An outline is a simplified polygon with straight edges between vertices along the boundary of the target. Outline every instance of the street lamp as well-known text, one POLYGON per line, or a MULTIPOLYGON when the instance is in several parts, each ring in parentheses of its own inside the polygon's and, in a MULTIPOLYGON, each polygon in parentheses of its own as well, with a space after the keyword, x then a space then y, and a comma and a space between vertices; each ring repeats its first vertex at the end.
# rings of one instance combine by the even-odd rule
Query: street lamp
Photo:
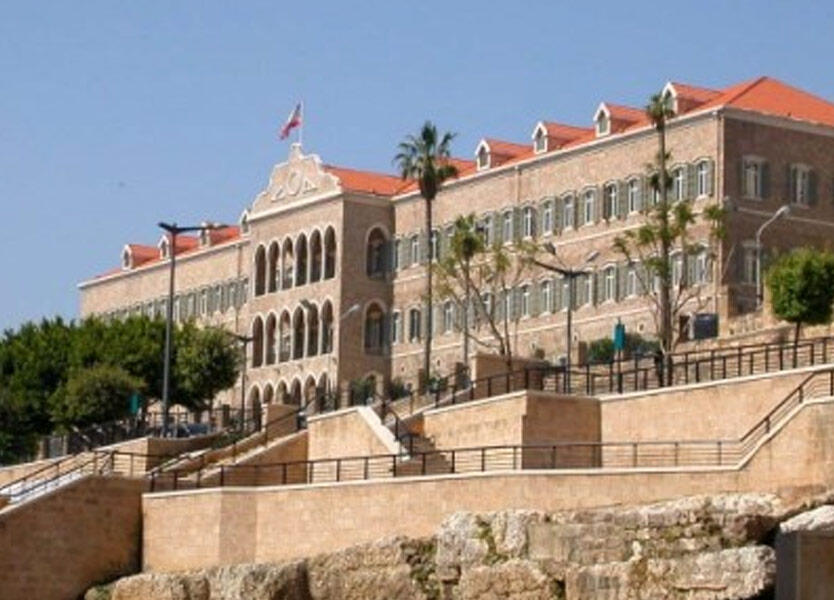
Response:
MULTIPOLYGON (((599 251, 592 251, 586 258, 583 264, 580 268, 570 268, 563 266, 562 267, 542 262, 534 259, 533 263, 545 269, 561 274, 568 282, 567 316, 566 319, 566 334, 567 338, 565 372, 564 382, 565 392, 570 393, 571 346, 572 340, 572 313, 574 298, 574 280, 591 272, 587 268, 599 255, 599 251)), ((553 256, 557 256, 555 247, 550 241, 544 245, 545 250, 553 256)))
POLYGON ((242 355, 243 359, 241 375, 241 387, 240 410, 240 428, 241 434, 244 430, 244 426, 246 385, 246 379, 248 356, 248 345, 254 341, 254 336, 248 336, 240 334, 232 333, 231 334, 234 338, 242 344, 242 355))
POLYGON ((170 394, 170 368, 172 345, 173 307, 175 279, 176 251, 176 239, 179 234, 189 232, 211 230, 226 227, 225 225, 210 223, 205 223, 199 226, 182 227, 174 223, 159 222, 158 226, 169 234, 169 246, 168 251, 170 259, 170 271, 168 300, 166 314, 166 327, 164 357, 163 386, 162 394, 163 410, 162 436, 167 438, 168 430, 168 417, 170 394))
POLYGON ((763 286, 761 268, 761 256, 762 252, 761 239, 761 235, 765 229, 781 217, 786 216, 790 213, 790 205, 784 205, 759 227, 755 235, 756 269, 756 310, 760 309, 763 301, 763 286))

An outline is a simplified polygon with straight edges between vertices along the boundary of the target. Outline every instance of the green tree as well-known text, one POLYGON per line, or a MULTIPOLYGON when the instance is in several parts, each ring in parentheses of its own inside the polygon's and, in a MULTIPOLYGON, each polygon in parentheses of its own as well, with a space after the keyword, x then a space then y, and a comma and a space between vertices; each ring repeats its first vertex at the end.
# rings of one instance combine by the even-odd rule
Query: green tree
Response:
MULTIPOLYGON (((447 132, 441 135, 433 123, 427 121, 422 127, 418 136, 408 135, 404 141, 399 144, 399 151, 394 159, 403 179, 411 179, 417 182, 425 207, 425 224, 427 244, 426 256, 430 264, 435 257, 432 256, 432 204, 443 183, 457 174, 457 169, 450 161, 450 146, 455 134, 447 132)), ((426 316, 426 328, 423 364, 424 378, 430 375, 431 359, 432 328, 431 321, 433 301, 432 276, 432 268, 426 270, 426 290, 425 294, 426 316)))
POLYGON ((73 371, 66 384, 53 395, 50 410, 54 423, 64 428, 77 427, 81 428, 98 423, 104 423, 128 417, 130 397, 141 390, 144 384, 141 380, 128 374, 123 368, 101 364, 84 369, 73 371))
POLYGON ((475 322, 469 327, 462 328, 462 335, 481 347, 497 353, 505 358, 508 368, 512 368, 513 349, 511 324, 517 323, 519 315, 512 309, 512 292, 529 272, 536 249, 534 245, 518 240, 512 247, 503 244, 485 245, 482 233, 478 231, 474 215, 460 216, 456 221, 449 249, 433 266, 438 282, 438 297, 453 301, 459 315, 468 310, 475 318, 475 322), (487 336, 480 335, 482 328, 486 328, 487 336))
POLYGON ((802 325, 826 324, 831 321, 834 298, 834 254, 809 248, 802 248, 781 256, 767 269, 766 278, 773 313, 782 319, 795 325, 794 346, 794 366, 796 366, 798 342, 802 325))
MULTIPOLYGON (((637 270, 638 283, 652 305, 651 313, 654 319, 662 353, 668 366, 671 354, 681 337, 675 334, 674 324, 683 310, 693 302, 702 305, 701 287, 687 281, 688 263, 698 253, 706 250, 711 261, 714 260, 716 243, 724 234, 723 228, 724 210, 717 204, 706 206, 699 217, 709 225, 708 248, 691 239, 691 230, 698 220, 691 200, 669 201, 672 179, 667 169, 671 154, 667 149, 666 134, 668 122, 674 115, 669 98, 659 94, 654 94, 645 109, 657 134, 658 151, 654 161, 647 166, 653 199, 644 198, 644 221, 638 228, 629 230, 614 239, 614 248, 630 262, 639 263, 643 268, 637 270), (676 281, 672 253, 680 253, 682 262, 679 276, 676 281)), ((671 378, 671 368, 666 368, 667 378, 671 378)))
POLYGON ((236 380, 241 363, 241 355, 234 337, 224 330, 217 328, 200 328, 190 322, 179 328, 176 340, 177 349, 174 365, 174 388, 172 396, 176 402, 192 410, 199 411, 209 409, 214 398, 219 392, 232 386, 236 380))

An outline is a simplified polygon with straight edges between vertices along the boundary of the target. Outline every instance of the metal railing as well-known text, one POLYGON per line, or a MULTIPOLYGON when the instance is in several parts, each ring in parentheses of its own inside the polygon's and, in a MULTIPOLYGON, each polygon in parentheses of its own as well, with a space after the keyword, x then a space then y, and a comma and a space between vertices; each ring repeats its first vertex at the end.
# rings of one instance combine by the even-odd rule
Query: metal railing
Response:
POLYGON ((208 487, 281 485, 342 482, 412 476, 463 474, 493 471, 520 470, 635 469, 693 467, 709 468, 735 466, 756 449, 757 445, 788 419, 792 411, 810 398, 834 397, 834 368, 812 373, 739 439, 620 442, 570 442, 539 445, 502 445, 421 451, 396 454, 360 456, 254 465, 223 465, 215 481, 206 483, 199 478, 186 478, 174 471, 151 474, 150 491, 162 491, 208 487))
POLYGON ((0 487, 0 495, 8 498, 11 503, 19 502, 51 491, 87 475, 120 475, 131 478, 144 477, 160 463, 171 458, 171 454, 146 454, 130 452, 94 450, 62 459, 0 487))
POLYGON ((794 342, 753 344, 724 349, 685 352, 672 354, 665 361, 659 357, 643 357, 600 364, 585 364, 580 368, 572 369, 568 379, 565 367, 552 365, 530 366, 472 380, 463 384, 454 376, 445 377, 434 384, 434 389, 430 391, 431 401, 436 407, 470 401, 521 390, 536 390, 592 396, 603 394, 643 391, 664 387, 721 380, 777 372, 795 368, 827 364, 834 355, 834 338, 822 337, 800 341, 795 347, 794 342), (671 378, 664 372, 671 367, 671 378))

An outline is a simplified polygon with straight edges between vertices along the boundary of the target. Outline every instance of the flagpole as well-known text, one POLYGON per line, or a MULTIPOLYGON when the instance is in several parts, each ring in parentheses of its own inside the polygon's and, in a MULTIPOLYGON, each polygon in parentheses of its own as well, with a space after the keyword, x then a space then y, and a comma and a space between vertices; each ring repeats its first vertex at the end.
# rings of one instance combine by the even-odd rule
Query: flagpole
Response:
POLYGON ((299 102, 300 108, 300 119, 301 121, 298 130, 298 141, 299 147, 303 149, 302 143, 303 135, 303 130, 305 117, 304 112, 303 100, 299 102))

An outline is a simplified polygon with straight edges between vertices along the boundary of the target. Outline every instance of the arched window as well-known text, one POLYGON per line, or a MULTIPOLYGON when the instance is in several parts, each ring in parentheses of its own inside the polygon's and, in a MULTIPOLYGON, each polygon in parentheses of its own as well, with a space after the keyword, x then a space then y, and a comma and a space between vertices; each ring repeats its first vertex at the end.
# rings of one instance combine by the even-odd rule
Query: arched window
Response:
POLYGON ((323 254, 322 241, 320 232, 317 230, 310 235, 310 282, 313 283, 320 281, 322 277, 323 267, 323 254))
POLYGON ((311 375, 305 380, 304 389, 304 404, 315 403, 317 396, 317 386, 315 378, 311 375))
POLYGON ((387 240, 383 231, 379 228, 374 228, 369 235, 366 248, 366 272, 369 277, 374 278, 379 278, 384 277, 386 269, 385 253, 387 240))
POLYGON ((286 239, 283 244, 281 259, 281 269, 283 280, 282 278, 281 289, 288 289, 293 286, 294 266, 294 253, 292 241, 290 239, 286 239))
POLYGON ((318 309, 315 304, 311 304, 308 310, 307 317, 307 325, 308 329, 307 336, 307 356, 315 356, 318 354, 319 340, 319 314, 318 309))
POLYGON ((328 409, 329 383, 327 375, 324 373, 320 375, 317 386, 317 393, 316 412, 323 412, 328 409))
POLYGON ((260 401, 261 395, 260 390, 256 385, 251 388, 250 389, 248 397, 248 407, 251 412, 257 405, 258 409, 260 406, 260 401))
POLYGON ((263 390, 262 403, 264 404, 271 404, 274 399, 274 391, 271 383, 267 383, 263 390))
POLYGON ((285 382, 281 381, 278 385, 276 389, 276 402, 283 404, 286 404, 288 401, 288 391, 287 386, 285 382))
POLYGON ((290 316, 286 309, 281 316, 279 327, 279 361, 284 362, 290 360, 291 352, 292 330, 290 316))
POLYGON ((301 383, 297 379, 293 381, 290 393, 289 403, 293 405, 300 406, 301 404, 302 396, 301 383))
POLYGON ((296 268, 295 285, 297 286, 304 285, 307 281, 308 257, 308 252, 307 239, 305 235, 301 234, 296 243, 296 268))
POLYGON ((274 314, 270 314, 267 319, 266 324, 266 364, 268 365, 275 364, 276 360, 276 328, 277 322, 274 314))
POLYGON ((381 354, 385 346, 384 321, 384 312, 381 306, 377 302, 371 303, 366 312, 365 323, 365 335, 364 346, 367 353, 372 354, 381 354))
POLYGON ((325 234, 325 250, 324 273, 324 278, 329 279, 335 277, 336 255, 336 251, 337 249, 335 232, 332 227, 328 227, 325 234))
POLYGON ((263 363, 264 337, 264 330, 263 321, 259 315, 253 321, 251 334, 253 338, 252 368, 260 367, 263 363))
POLYGON ((293 316, 293 359, 298 359, 303 358, 304 354, 305 326, 305 318, 303 309, 299 307, 295 312, 293 316))
POLYGON ((330 302, 326 301, 323 305, 321 312, 321 352, 324 354, 333 352, 333 310, 330 302))
POLYGON ((266 252, 263 246, 258 246, 255 256, 255 295, 258 296, 265 293, 266 261, 266 252))
POLYGON ((268 273, 267 278, 268 282, 267 287, 269 293, 274 292, 277 290, 280 283, 280 250, 277 242, 271 242, 268 253, 268 273))

